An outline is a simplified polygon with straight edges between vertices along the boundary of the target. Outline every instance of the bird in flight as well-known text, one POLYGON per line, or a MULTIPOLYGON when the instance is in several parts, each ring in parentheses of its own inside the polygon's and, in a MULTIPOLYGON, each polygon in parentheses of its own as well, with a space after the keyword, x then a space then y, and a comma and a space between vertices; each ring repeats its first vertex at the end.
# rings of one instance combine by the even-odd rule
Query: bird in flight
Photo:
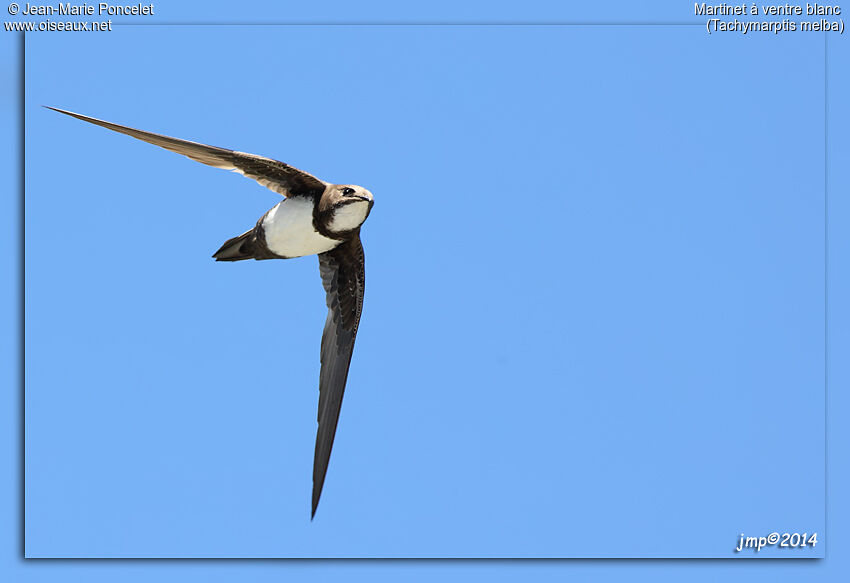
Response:
POLYGON ((373 205, 373 194, 360 186, 328 183, 282 162, 257 155, 220 148, 139 130, 48 106, 52 110, 148 142, 207 165, 234 171, 254 180, 286 198, 262 216, 253 228, 225 242, 213 256, 218 261, 284 259, 317 254, 328 311, 321 342, 317 441, 315 446, 311 519, 315 515, 327 470, 363 304, 365 279, 364 254, 359 232, 373 205))

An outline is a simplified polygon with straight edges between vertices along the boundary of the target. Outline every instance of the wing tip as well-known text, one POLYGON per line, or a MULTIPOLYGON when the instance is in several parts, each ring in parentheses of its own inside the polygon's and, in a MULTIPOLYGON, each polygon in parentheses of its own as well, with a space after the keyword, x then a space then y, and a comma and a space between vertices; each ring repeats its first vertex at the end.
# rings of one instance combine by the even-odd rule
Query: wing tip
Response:
POLYGON ((314 489, 313 495, 311 515, 311 523, 315 516, 317 509, 319 501, 320 496, 320 492, 316 492, 314 489))
POLYGON ((90 121, 96 118, 90 118, 81 114, 76 113, 66 110, 46 105, 42 105, 44 108, 72 117, 85 121, 90 121))

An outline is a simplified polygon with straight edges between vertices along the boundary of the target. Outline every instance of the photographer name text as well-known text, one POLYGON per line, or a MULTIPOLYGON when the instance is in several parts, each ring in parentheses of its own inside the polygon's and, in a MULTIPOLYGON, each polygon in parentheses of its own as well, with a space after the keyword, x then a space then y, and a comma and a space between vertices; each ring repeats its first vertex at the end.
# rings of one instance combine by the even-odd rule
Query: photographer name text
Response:
POLYGON ((81 4, 63 3, 52 5, 36 5, 27 3, 20 11, 22 15, 45 16, 59 15, 64 16, 102 16, 106 15, 113 16, 125 16, 154 15, 154 4, 116 5, 105 3, 91 4, 85 3, 81 4))

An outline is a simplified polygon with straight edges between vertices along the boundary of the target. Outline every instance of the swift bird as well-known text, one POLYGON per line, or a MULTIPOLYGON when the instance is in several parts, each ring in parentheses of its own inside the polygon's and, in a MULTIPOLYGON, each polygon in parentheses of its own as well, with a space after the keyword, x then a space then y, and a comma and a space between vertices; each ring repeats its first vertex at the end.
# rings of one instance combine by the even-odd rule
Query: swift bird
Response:
POLYGON ((312 518, 315 514, 326 475, 363 303, 365 278, 364 255, 359 232, 373 205, 373 194, 359 186, 328 183, 279 161, 256 155, 206 145, 139 130, 59 109, 47 108, 156 145, 204 164, 237 172, 284 196, 284 200, 264 214, 252 229, 226 241, 213 256, 218 261, 284 259, 317 254, 328 310, 321 343, 321 364, 319 385, 318 426, 313 469, 312 518))

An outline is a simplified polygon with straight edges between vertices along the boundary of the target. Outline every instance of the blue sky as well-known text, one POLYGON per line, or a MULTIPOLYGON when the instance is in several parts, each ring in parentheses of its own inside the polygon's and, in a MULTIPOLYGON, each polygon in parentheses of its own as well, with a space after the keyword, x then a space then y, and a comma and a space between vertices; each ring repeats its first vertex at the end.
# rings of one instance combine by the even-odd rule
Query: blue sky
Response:
MULTIPOLYGON (((815 35, 708 36, 698 27, 555 27, 304 27, 122 27, 104 36, 31 35, 27 40, 27 555, 33 557, 283 557, 296 556, 731 557, 739 534, 824 530, 824 314, 823 38, 815 35), (363 233, 367 259, 367 301, 324 497, 315 521, 308 521, 319 339, 325 309, 315 259, 221 265, 208 258, 222 241, 250 227, 279 198, 249 181, 40 108, 44 103, 132 126, 278 158, 330 180, 364 184, 377 200, 363 233)), ((832 119, 838 160, 846 117, 832 119)), ((847 57, 842 39, 835 37, 833 67, 847 57)), ((653 18, 683 22, 690 15, 659 11, 653 18)), ((636 15, 611 11, 598 19, 634 20, 636 15)), ((824 545, 796 556, 823 557, 824 545)), ((590 18, 586 10, 551 18, 590 18)), ((762 556, 795 556, 772 549, 762 556)))

